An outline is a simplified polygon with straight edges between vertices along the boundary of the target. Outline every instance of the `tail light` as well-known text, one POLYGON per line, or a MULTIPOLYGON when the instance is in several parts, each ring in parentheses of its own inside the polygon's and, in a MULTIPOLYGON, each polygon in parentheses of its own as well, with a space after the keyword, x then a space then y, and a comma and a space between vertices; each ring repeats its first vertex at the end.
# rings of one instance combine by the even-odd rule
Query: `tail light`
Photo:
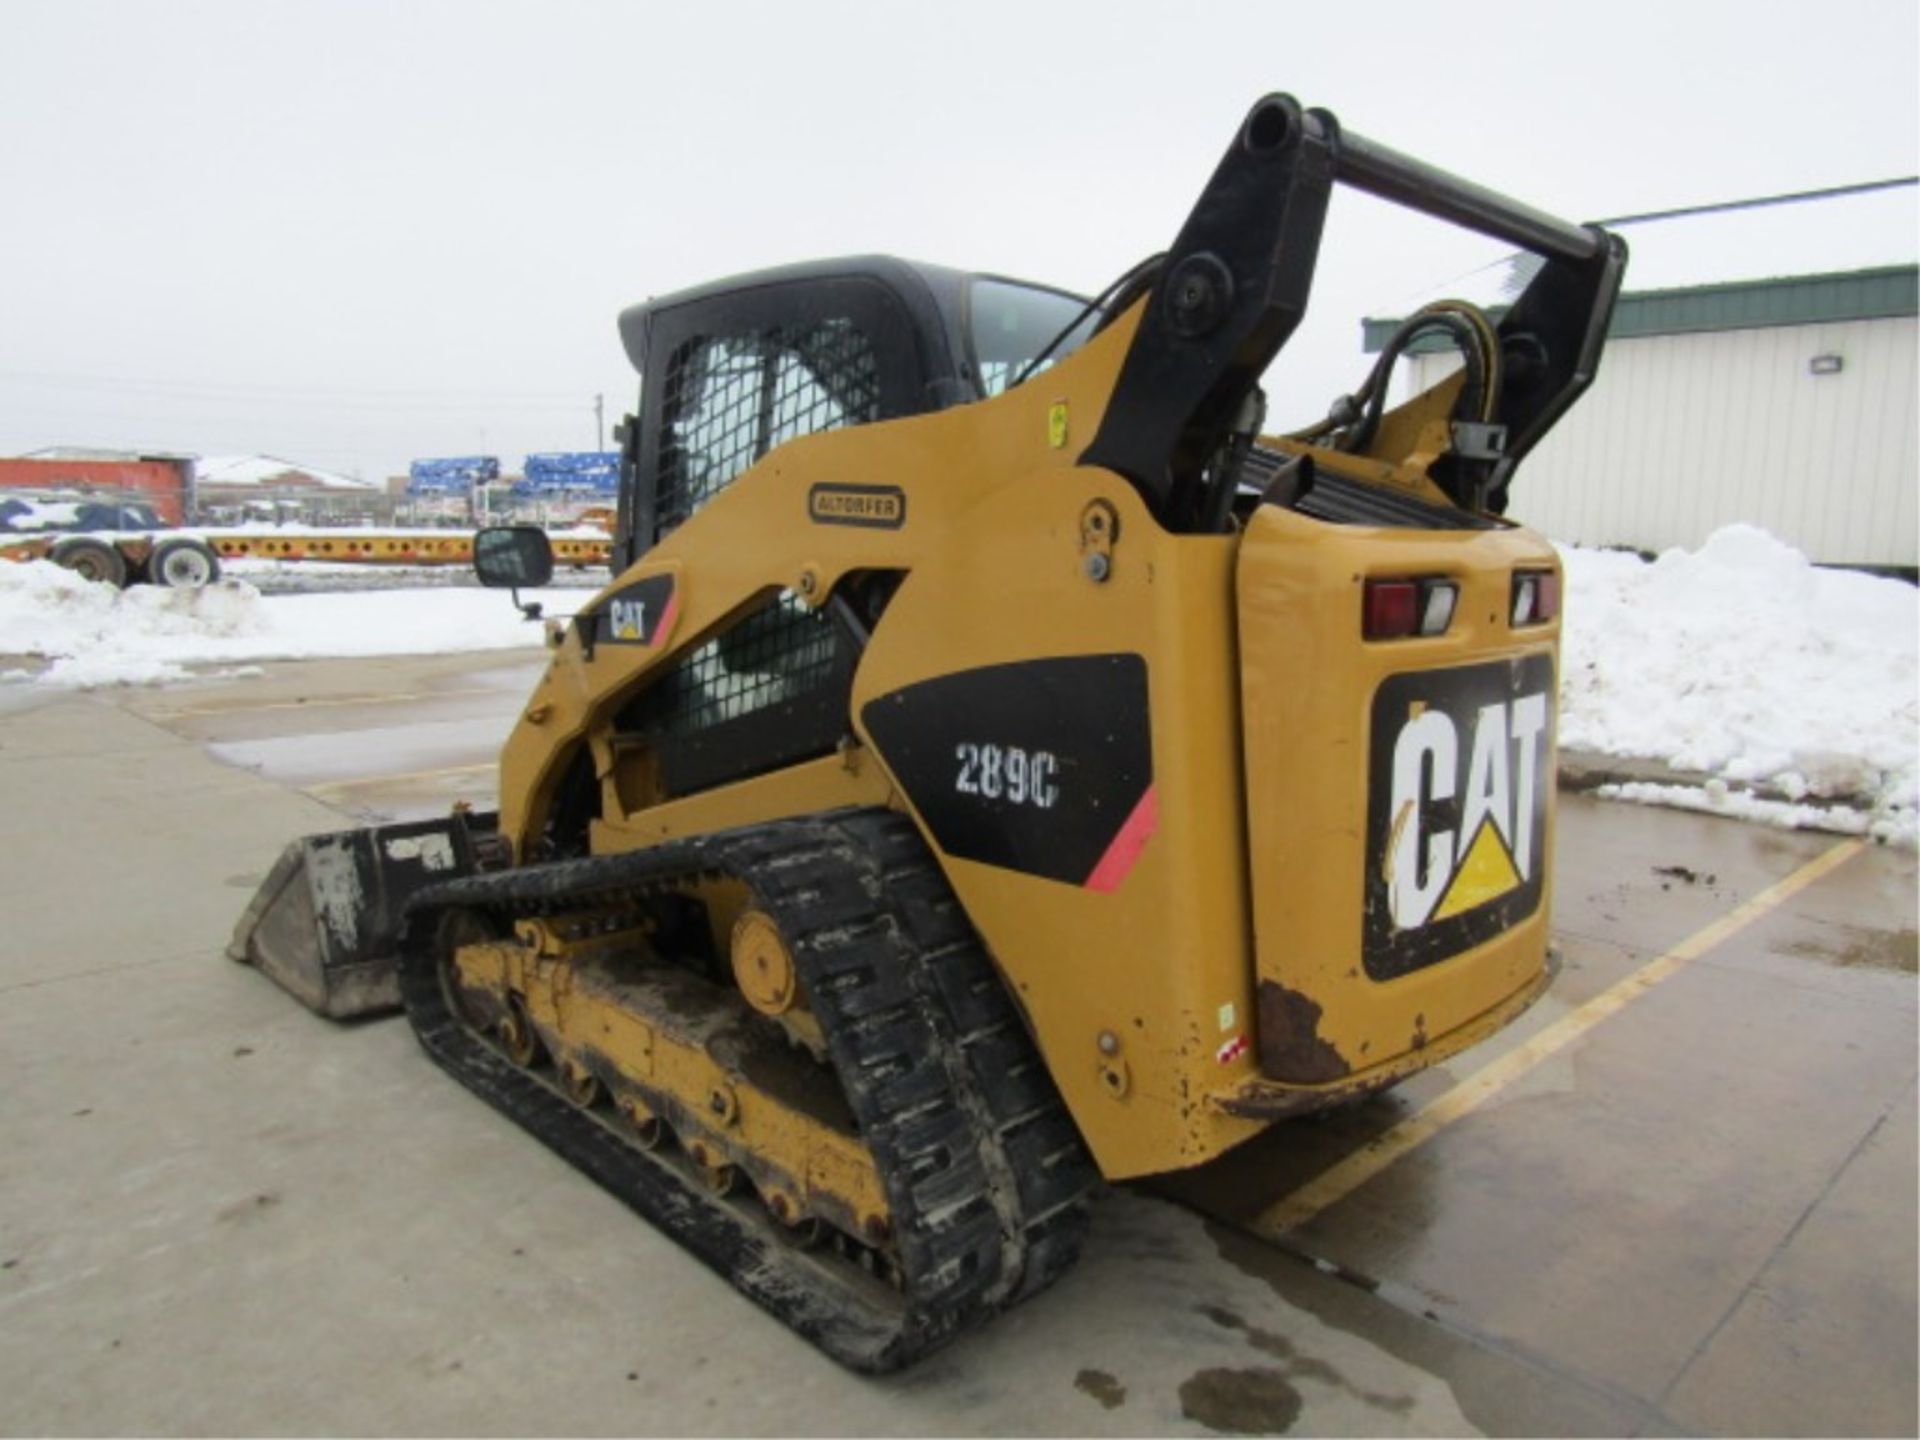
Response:
POLYGON ((1516 628, 1547 623, 1555 618, 1560 611, 1561 577, 1557 571, 1523 571, 1514 572, 1512 588, 1511 625, 1516 628))
POLYGON ((1363 636, 1370 640, 1440 635, 1450 626, 1459 592, 1453 582, 1436 579, 1375 579, 1365 582, 1363 607, 1363 636))

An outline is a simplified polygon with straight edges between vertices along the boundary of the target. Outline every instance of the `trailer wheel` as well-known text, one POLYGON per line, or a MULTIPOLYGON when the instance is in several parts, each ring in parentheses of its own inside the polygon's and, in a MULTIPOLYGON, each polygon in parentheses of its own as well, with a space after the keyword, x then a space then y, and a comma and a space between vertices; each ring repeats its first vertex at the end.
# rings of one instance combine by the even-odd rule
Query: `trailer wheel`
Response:
POLYGON ((53 561, 88 580, 110 584, 116 588, 124 588, 128 578, 128 568, 125 558, 118 548, 107 542, 90 537, 81 536, 65 539, 56 544, 49 556, 53 561))
POLYGON ((221 576, 217 554, 205 543, 192 537, 177 536, 161 540, 154 548, 147 567, 153 583, 169 588, 198 589, 214 583, 221 576))

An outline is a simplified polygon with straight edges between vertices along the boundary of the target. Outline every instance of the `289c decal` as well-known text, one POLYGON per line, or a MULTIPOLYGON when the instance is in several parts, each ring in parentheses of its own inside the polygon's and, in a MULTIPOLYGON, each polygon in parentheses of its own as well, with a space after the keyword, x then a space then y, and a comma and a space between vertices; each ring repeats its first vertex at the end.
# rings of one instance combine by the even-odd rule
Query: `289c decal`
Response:
POLYGON ((862 705, 859 717, 875 748, 945 855, 1070 885, 1111 891, 1123 882, 1153 831, 1153 765, 1147 665, 1138 653, 1042 657, 945 673, 877 696, 862 705))
POLYGON ((1041 809, 1051 809, 1059 800, 1058 760, 1052 752, 986 743, 960 742, 954 749, 959 768, 953 786, 957 793, 998 800, 1003 798, 1016 805, 1029 804, 1041 809))

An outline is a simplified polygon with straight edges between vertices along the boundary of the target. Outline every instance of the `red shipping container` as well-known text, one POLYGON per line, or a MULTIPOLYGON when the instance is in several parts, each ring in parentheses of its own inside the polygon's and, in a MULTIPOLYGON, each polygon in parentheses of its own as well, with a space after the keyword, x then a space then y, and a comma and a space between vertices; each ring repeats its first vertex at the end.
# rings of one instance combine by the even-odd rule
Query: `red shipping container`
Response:
POLYGON ((27 459, 0 459, 0 488, 58 489, 102 492, 144 499, 168 525, 180 525, 186 520, 187 460, 149 460, 131 461, 27 459))

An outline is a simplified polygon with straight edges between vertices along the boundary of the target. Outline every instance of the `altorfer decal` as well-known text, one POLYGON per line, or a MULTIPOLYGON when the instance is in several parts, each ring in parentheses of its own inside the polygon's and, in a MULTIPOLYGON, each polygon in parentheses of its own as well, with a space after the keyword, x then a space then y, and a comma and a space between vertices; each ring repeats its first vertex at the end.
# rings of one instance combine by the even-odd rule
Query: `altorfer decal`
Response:
POLYGON ((900 487, 822 483, 811 486, 808 499, 808 514, 814 522, 864 527, 897 529, 905 524, 907 502, 905 493, 900 487))

